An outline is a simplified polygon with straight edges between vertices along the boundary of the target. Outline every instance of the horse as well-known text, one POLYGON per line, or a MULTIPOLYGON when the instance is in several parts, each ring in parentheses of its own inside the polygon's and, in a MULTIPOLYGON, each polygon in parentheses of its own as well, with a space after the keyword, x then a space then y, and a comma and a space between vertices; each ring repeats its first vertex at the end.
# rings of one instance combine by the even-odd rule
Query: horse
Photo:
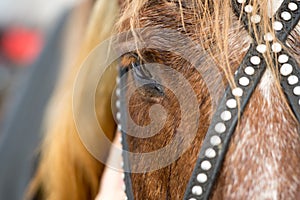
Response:
MULTIPOLYGON (((119 100, 119 129, 122 133, 122 145, 127 151, 143 155, 136 158, 129 154, 123 153, 127 198, 132 199, 296 199, 300 197, 300 170, 296 167, 300 162, 299 114, 297 110, 299 92, 297 88, 298 75, 300 35, 299 16, 299 1, 237 0, 212 1, 204 0, 130 0, 132 1, 106 3, 114 6, 104 9, 102 13, 114 13, 105 20, 111 20, 110 32, 105 35, 127 32, 125 40, 136 48, 122 54, 118 66, 121 75, 127 74, 126 78, 121 79, 117 93, 119 100), (156 157, 146 156, 160 149, 165 149, 156 157), (165 110, 161 116, 153 114, 163 109, 165 110), (131 119, 135 126, 127 125, 131 119), (148 129, 140 129, 149 125, 153 125, 148 129), (151 124, 153 120, 161 123, 151 124), (150 134, 155 129, 155 135, 150 134), (215 85, 224 87, 210 87, 215 85)), ((60 114, 60 119, 52 118, 42 151, 41 161, 32 188, 39 188, 47 199, 90 199, 96 196, 103 167, 84 147, 77 135, 70 104, 71 95, 69 91, 62 107, 65 114, 60 114)), ((113 92, 111 78, 104 82, 106 90, 99 90, 96 96, 100 106, 96 113, 101 124, 106 124, 106 135, 112 140, 117 126, 113 119, 111 111, 107 111, 107 102, 113 92)), ((93 37, 99 38, 95 23, 99 22, 100 11, 95 8, 95 15, 91 20, 87 43, 94 43, 83 48, 83 56, 95 45, 93 37)), ((76 76, 72 73, 67 86, 70 88, 76 76)), ((116 73, 112 72, 107 77, 116 77, 116 73)))

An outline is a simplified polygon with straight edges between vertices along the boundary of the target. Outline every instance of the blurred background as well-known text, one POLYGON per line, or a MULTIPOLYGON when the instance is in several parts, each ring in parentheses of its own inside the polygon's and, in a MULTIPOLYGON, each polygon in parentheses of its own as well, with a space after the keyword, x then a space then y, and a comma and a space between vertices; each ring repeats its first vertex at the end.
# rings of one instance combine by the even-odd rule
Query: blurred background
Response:
POLYGON ((76 55, 80 48, 80 44, 83 39, 84 32, 93 3, 91 0, 53 0, 49 1, 33 0, 1 0, 0 3, 0 200, 5 199, 14 200, 22 199, 24 193, 29 180, 33 173, 35 166, 34 162, 38 159, 37 151, 39 143, 42 137, 42 129, 43 115, 52 93, 61 75, 66 72, 75 60, 76 55))

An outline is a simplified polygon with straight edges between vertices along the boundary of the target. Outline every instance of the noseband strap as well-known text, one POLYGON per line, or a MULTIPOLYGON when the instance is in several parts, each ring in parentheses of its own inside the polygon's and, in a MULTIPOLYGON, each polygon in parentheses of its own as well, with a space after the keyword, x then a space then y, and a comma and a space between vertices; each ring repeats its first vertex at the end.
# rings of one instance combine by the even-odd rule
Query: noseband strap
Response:
MULTIPOLYGON (((264 33, 259 28, 260 16, 253 12, 253 8, 249 0, 232 0, 232 6, 236 15, 241 18, 246 28, 252 37, 253 41, 247 53, 235 74, 234 78, 236 89, 228 86, 213 116, 212 120, 202 144, 194 170, 188 184, 184 197, 185 200, 205 200, 209 198, 220 171, 232 137, 238 121, 238 116, 242 116, 245 108, 252 94, 262 77, 266 69, 267 65, 263 55, 266 51, 267 43, 270 44, 273 56, 274 66, 278 67, 281 86, 298 121, 300 121, 300 73, 298 65, 295 59, 282 47, 285 43, 288 36, 298 23, 300 18, 300 1, 294 0, 285 0, 276 13, 274 17, 273 27, 275 34, 275 39, 273 33, 264 33), (256 38, 253 31, 253 26, 259 31, 260 35, 256 38), (265 41, 263 44, 258 41, 265 41)), ((125 173, 126 194, 128 199, 134 200, 130 173, 125 173)), ((128 145, 126 139, 126 133, 122 131, 122 142, 124 150, 128 150, 128 145)), ((123 157, 126 170, 130 168, 128 158, 123 157)), ((126 124, 125 119, 121 119, 121 124, 126 124)), ((120 106, 121 109, 125 109, 125 104, 120 106)), ((122 98, 126 94, 121 94, 122 98)))

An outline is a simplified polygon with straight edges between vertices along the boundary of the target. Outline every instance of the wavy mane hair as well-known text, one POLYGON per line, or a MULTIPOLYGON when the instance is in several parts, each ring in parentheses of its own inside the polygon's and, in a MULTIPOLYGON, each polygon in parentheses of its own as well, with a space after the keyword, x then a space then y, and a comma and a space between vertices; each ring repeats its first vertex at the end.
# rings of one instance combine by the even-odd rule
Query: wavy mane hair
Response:
MULTIPOLYGON (((93 9, 81 53, 78 57, 77 65, 64 75, 64 79, 58 88, 49 109, 46 125, 46 135, 41 150, 42 154, 37 173, 30 187, 31 194, 40 189, 47 200, 68 199, 80 200, 95 198, 98 192, 101 174, 104 166, 90 155, 81 143, 74 124, 72 109, 72 87, 80 65, 91 49, 111 35, 119 32, 130 31, 135 35, 135 28, 159 27, 171 29, 185 35, 208 52, 222 73, 224 83, 234 86, 233 75, 247 51, 251 42, 249 35, 239 18, 234 15, 230 0, 144 0, 110 1, 98 0, 93 9)), ((282 199, 299 197, 300 181, 299 157, 300 153, 299 125, 295 119, 281 90, 276 68, 277 64, 273 59, 269 43, 267 43, 268 50, 264 55, 267 61, 267 70, 260 83, 254 92, 233 136, 224 164, 213 193, 212 199, 242 199, 246 197, 250 199, 282 199)), ((132 174, 133 188, 135 199, 182 199, 202 142, 210 122, 212 111, 212 103, 206 86, 200 75, 191 68, 188 63, 172 53, 153 50, 136 51, 146 62, 147 60, 168 65, 182 73, 194 87, 199 101, 200 125, 197 135, 191 146, 180 158, 170 165, 156 171, 139 174, 132 174)), ((113 81, 117 74, 113 72, 105 76, 105 90, 98 91, 96 98, 98 98, 97 113, 99 121, 104 125, 105 131, 111 140, 114 135, 116 126, 109 108, 113 89, 113 81)), ((131 151, 150 151, 154 148, 160 148, 174 136, 178 119, 167 119, 165 128, 156 136, 146 141, 140 141, 129 137, 129 146, 131 151), (149 142, 154 145, 150 149, 149 142)), ((254 9, 261 17, 261 31, 273 33, 270 17, 270 11, 277 6, 268 0, 251 0, 254 9)), ((147 118, 140 117, 140 112, 152 105, 138 96, 133 99, 133 104, 129 106, 132 118, 140 124, 147 124, 147 118)), ((300 28, 299 23, 287 39, 288 50, 299 62, 300 58, 300 28)), ((177 115, 178 105, 170 98, 157 101, 168 108, 173 115, 177 115)), ((125 66, 132 62, 132 57, 125 55, 122 59, 120 65, 125 66)), ((208 70, 211 66, 209 62, 198 66, 208 70)), ((255 36, 258 40, 260 34, 253 25, 255 36)), ((210 81, 215 81, 212 73, 210 81)), ((198 58, 202 55, 190 55, 198 58)))

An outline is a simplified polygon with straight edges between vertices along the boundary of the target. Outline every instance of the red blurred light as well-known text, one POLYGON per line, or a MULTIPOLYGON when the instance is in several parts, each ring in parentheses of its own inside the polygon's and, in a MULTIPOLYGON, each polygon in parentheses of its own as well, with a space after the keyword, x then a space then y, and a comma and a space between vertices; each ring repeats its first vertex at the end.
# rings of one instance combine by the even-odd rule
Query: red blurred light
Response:
POLYGON ((24 65, 29 64, 36 60, 38 56, 41 51, 43 44, 43 38, 41 32, 40 32, 36 30, 32 30, 22 27, 13 27, 8 29, 3 33, 2 42, 1 46, 5 55, 6 56, 15 63, 24 65))

